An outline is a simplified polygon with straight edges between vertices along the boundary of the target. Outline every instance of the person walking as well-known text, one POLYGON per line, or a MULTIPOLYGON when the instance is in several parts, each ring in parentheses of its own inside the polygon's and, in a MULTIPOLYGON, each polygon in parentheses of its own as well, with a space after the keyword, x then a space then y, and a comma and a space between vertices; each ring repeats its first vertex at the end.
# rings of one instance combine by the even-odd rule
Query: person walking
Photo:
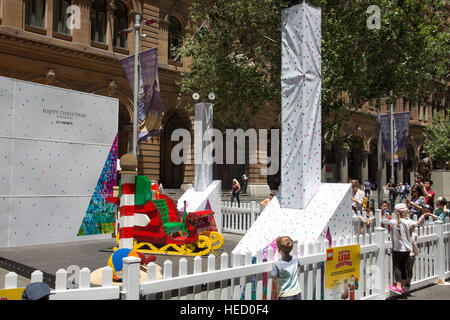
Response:
POLYGON ((245 173, 245 171, 242 176, 242 188, 243 194, 247 194, 248 178, 248 177, 245 173))
POLYGON ((405 198, 406 200, 406 192, 405 185, 402 183, 401 182, 398 186, 397 191, 400 196, 399 203, 402 203, 405 198))
POLYGON ((278 295, 278 300, 301 300, 301 290, 298 279, 298 271, 300 263, 296 256, 291 256, 290 253, 293 248, 293 240, 287 236, 283 236, 277 239, 277 251, 280 253, 281 259, 276 261, 274 264, 271 272, 274 282, 277 281, 278 295))
POLYGON ((405 182, 404 186, 405 192, 405 197, 407 197, 410 193, 410 188, 411 188, 409 184, 407 183, 409 182, 405 182))
POLYGON ((406 219, 408 214, 408 207, 404 204, 397 204, 394 208, 396 218, 389 221, 391 228, 393 243, 393 272, 395 280, 394 284, 389 286, 390 291, 396 294, 402 294, 406 291, 405 284, 408 276, 407 269, 407 264, 412 250, 411 237, 412 229, 413 227, 410 222, 406 219))
POLYGON ((388 192, 388 197, 391 209, 391 211, 395 211, 394 210, 397 194, 397 192, 395 184, 391 182, 390 182, 386 185, 385 189, 387 189, 389 193, 388 192))
POLYGON ((240 207, 240 202, 239 193, 241 188, 239 182, 235 179, 233 179, 232 184, 231 202, 231 206, 233 206, 234 198, 236 198, 238 203, 238 207, 240 207))
POLYGON ((367 199, 370 199, 371 184, 367 179, 364 183, 364 187, 365 197, 367 197, 367 199))

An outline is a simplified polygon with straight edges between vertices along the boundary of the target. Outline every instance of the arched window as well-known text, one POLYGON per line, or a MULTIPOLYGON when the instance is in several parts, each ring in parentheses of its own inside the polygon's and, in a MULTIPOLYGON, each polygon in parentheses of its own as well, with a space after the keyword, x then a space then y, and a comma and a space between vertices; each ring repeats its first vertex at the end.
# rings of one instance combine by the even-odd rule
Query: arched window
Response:
POLYGON ((42 28, 45 28, 45 0, 26 0, 25 3, 25 24, 31 26, 42 28))
POLYGON ((67 22, 69 15, 67 12, 67 8, 71 5, 71 1, 69 0, 53 0, 53 30, 54 32, 66 34, 70 34, 70 30, 67 26, 67 22))
POLYGON ((120 1, 115 1, 114 20, 114 46, 120 48, 127 48, 127 34, 119 34, 120 31, 128 28, 128 11, 126 6, 120 1))
POLYGON ((169 43, 169 49, 168 54, 169 60, 174 60, 177 58, 177 54, 175 51, 181 47, 182 39, 182 30, 181 25, 177 18, 176 18, 172 16, 169 19, 169 35, 168 39, 169 43))
POLYGON ((91 41, 102 43, 106 43, 106 2, 103 0, 92 0, 91 7, 90 15, 91 27, 91 41))

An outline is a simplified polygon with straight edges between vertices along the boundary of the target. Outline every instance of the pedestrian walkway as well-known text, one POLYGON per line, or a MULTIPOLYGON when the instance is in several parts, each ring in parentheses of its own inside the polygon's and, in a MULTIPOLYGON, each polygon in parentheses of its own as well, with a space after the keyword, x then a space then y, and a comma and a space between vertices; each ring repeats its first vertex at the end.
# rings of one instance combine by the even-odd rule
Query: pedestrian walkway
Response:
POLYGON ((397 297, 393 297, 389 299, 396 300, 431 300, 435 301, 442 300, 450 300, 450 279, 446 279, 448 281, 443 284, 438 284, 429 286, 397 297))

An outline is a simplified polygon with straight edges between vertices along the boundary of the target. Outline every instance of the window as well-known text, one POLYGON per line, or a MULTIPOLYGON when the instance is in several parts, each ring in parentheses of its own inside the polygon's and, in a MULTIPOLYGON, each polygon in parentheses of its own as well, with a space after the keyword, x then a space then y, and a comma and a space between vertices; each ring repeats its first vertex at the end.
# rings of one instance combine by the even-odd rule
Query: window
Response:
POLYGON ((27 25, 40 28, 45 28, 45 0, 26 0, 25 3, 25 25, 27 25))
POLYGON ((119 34, 119 31, 123 30, 128 28, 128 11, 126 6, 120 1, 115 1, 114 20, 114 46, 120 48, 127 48, 127 34, 119 34))
POLYGON ((70 30, 67 26, 67 22, 69 15, 67 12, 67 8, 70 6, 70 0, 53 0, 53 31, 59 33, 66 34, 70 34, 70 30))
POLYGON ((168 54, 169 60, 175 60, 179 61, 179 56, 177 60, 177 53, 174 51, 179 48, 180 48, 182 40, 182 30, 181 25, 177 18, 173 17, 169 17, 169 35, 168 39, 169 43, 169 49, 168 54))
POLYGON ((106 43, 106 4, 104 0, 92 0, 91 7, 90 15, 91 27, 91 41, 96 42, 102 43, 106 43))

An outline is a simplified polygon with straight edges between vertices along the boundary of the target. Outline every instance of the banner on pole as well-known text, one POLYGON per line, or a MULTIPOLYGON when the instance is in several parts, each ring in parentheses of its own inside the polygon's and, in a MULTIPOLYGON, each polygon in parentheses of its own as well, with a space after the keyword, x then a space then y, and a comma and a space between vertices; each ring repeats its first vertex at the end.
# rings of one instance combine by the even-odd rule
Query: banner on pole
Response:
MULTIPOLYGON (((400 113, 394 113, 394 163, 401 162, 407 160, 407 151, 409 130, 409 126, 410 112, 404 112, 400 113)), ((386 157, 386 161, 391 162, 391 145, 390 122, 390 114, 385 114, 381 116, 381 129, 382 141, 384 148, 386 157)))
MULTIPOLYGON (((139 72, 140 76, 139 83, 139 92, 138 115, 139 126, 138 135, 138 141, 147 141, 160 134, 161 130, 162 112, 162 103, 160 95, 157 54, 157 48, 152 48, 139 53, 139 72)), ((121 59, 120 62, 127 78, 130 84, 131 89, 134 91, 134 55, 121 59)))

